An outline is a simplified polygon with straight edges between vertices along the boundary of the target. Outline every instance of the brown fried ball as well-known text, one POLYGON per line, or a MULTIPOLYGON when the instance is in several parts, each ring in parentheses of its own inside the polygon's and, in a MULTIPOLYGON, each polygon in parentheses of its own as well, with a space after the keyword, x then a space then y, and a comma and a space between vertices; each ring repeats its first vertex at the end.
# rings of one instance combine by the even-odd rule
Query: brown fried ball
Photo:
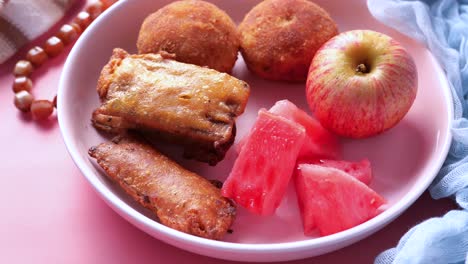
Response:
POLYGON ((327 41, 338 33, 336 24, 327 12, 316 4, 306 0, 266 0, 254 7, 245 17, 238 29, 241 43, 241 53, 249 69, 261 77, 272 80, 301 81, 305 80, 311 60, 318 49, 327 41))
POLYGON ((137 42, 137 46, 139 54, 148 53, 155 53, 162 51, 175 54, 177 60, 181 62, 189 63, 208 67, 223 72, 230 72, 235 64, 239 47, 239 41, 235 24, 229 16, 223 11, 214 5, 203 1, 191 0, 187 1, 177 1, 165 6, 146 18, 141 26, 137 42))

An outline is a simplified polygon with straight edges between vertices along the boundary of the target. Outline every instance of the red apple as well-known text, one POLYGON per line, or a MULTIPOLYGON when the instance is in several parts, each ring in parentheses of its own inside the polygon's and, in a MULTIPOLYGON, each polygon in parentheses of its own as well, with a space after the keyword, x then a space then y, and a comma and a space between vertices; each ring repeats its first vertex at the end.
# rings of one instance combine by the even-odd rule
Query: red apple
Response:
POLYGON ((417 70, 413 59, 400 43, 388 36, 374 31, 366 30, 354 30, 339 34, 328 41, 317 51, 311 63, 306 86, 306 93, 308 104, 316 117, 324 127, 339 135, 354 138, 362 138, 376 135, 393 127, 406 115, 413 103, 417 92, 417 70))

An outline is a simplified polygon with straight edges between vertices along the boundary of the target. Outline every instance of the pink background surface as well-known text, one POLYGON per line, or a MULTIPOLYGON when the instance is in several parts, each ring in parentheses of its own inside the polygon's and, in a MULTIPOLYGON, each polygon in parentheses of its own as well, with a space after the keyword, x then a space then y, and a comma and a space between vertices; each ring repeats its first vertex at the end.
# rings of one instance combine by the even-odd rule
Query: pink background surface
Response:
MULTIPOLYGON (((29 115, 24 115, 17 111, 12 103, 13 95, 11 88, 13 77, 11 73, 15 62, 24 56, 29 47, 23 47, 16 56, 0 67, 0 116, 3 124, 0 133, 0 144, 3 148, 0 152, 0 165, 3 189, 0 193, 0 263, 156 263, 163 262, 180 263, 184 262, 201 263, 231 263, 229 262, 196 255, 165 244, 151 237, 129 224, 115 213, 101 200, 82 176, 69 156, 62 140, 56 118, 40 123, 32 121, 29 115)), ((439 216, 456 206, 451 200, 434 201, 427 192, 401 216, 385 228, 368 238, 344 249, 322 256, 289 263, 338 263, 351 261, 357 263, 371 263, 378 253, 390 247, 395 246, 399 239, 409 228, 429 217, 439 216)), ((49 61, 33 74, 34 93, 37 98, 52 99, 56 92, 62 67, 70 47, 62 55, 49 61)), ((75 6, 61 22, 33 44, 40 44, 83 7, 82 3, 75 6)))

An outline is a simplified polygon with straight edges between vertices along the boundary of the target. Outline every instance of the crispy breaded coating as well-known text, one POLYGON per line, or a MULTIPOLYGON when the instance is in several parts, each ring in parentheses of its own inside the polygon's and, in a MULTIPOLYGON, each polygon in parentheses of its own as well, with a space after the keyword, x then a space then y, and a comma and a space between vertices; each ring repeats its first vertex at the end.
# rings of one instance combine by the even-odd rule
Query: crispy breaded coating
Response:
POLYGON ((111 142, 103 143, 89 150, 89 155, 95 159, 99 165, 106 173, 108 177, 117 183, 137 202, 154 213, 162 224, 183 232, 206 238, 219 240, 225 235, 235 219, 236 208, 230 200, 221 196, 220 190, 204 178, 185 169, 141 140, 127 135, 116 139, 111 142))
POLYGON ((241 53, 248 67, 252 72, 265 79, 292 81, 305 81, 309 66, 316 51, 327 41, 338 33, 336 24, 327 12, 316 4, 306 0, 267 0, 260 3, 249 12, 238 27, 241 44, 241 53))
POLYGON ((115 49, 110 61, 103 69, 97 85, 98 93, 103 103, 93 114, 92 119, 94 126, 100 129, 111 132, 120 132, 129 129, 135 129, 155 135, 161 138, 182 144, 185 148, 185 156, 214 165, 224 158, 226 152, 233 143, 235 136, 235 118, 243 113, 250 93, 249 86, 244 82, 224 73, 190 64, 181 63, 164 57, 159 54, 151 54, 131 55, 121 49, 115 49))
POLYGON ((164 51, 175 54, 178 61, 204 66, 223 72, 231 72, 236 60, 239 47, 239 41, 236 26, 229 16, 223 11, 214 5, 205 1, 192 0, 188 1, 177 1, 167 5, 153 13, 146 18, 141 26, 137 42, 137 46, 139 54, 148 53, 157 53, 160 51, 164 51))

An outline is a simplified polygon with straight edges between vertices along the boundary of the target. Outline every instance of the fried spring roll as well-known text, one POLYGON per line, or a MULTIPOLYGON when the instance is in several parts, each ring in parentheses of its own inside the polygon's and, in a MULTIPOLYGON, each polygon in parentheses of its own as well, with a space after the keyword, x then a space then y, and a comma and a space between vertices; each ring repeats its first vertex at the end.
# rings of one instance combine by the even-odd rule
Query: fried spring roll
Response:
POLYGON ((92 119, 94 126, 105 131, 116 132, 129 129, 153 132, 165 139, 184 144, 186 156, 214 165, 224 158, 226 152, 233 143, 235 135, 235 119, 244 112, 250 91, 249 87, 246 83, 227 74, 218 72, 214 70, 189 64, 181 63, 168 58, 168 55, 154 54, 131 55, 121 49, 114 49, 113 54, 108 63, 102 70, 97 86, 97 90, 102 102, 101 106, 93 113, 92 119))
POLYGON ((89 155, 95 159, 99 165, 113 181, 117 182, 130 196, 140 204, 153 212, 162 224, 183 232, 202 237, 219 240, 225 235, 235 218, 236 208, 230 200, 221 196, 220 189, 216 188, 210 181, 196 174, 185 169, 138 138, 127 136, 115 138, 112 142, 103 143, 95 147, 90 148, 89 155))

